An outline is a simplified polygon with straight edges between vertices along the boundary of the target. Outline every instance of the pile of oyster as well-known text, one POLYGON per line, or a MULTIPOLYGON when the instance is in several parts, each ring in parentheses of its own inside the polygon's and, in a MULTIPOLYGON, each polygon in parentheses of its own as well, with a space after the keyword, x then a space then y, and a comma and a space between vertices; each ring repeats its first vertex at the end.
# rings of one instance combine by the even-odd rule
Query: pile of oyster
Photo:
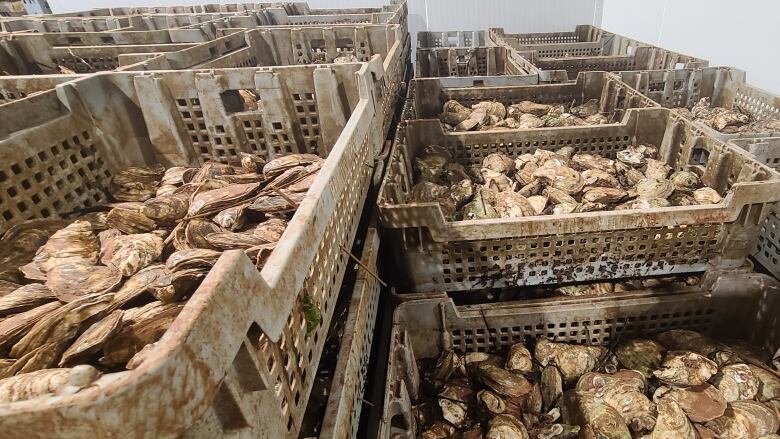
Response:
POLYGON ((740 343, 724 344, 693 331, 673 330, 659 334, 655 339, 636 339, 620 343, 612 351, 606 347, 552 342, 542 338, 533 345, 515 344, 503 355, 475 351, 459 357, 454 351, 445 351, 437 359, 419 361, 423 384, 413 411, 419 437, 426 439, 460 438, 465 439, 559 439, 586 438, 624 439, 639 438, 662 439, 688 439, 711 438, 749 439, 774 437, 780 426, 780 375, 763 352, 740 343))
POLYGON ((740 108, 728 109, 721 107, 712 107, 710 98, 706 97, 701 99, 689 110, 685 108, 677 108, 673 110, 688 118, 704 124, 720 132, 729 134, 742 133, 760 133, 771 132, 780 133, 780 118, 772 118, 757 120, 740 108))
POLYGON ((31 220, 8 229, 0 240, 0 403, 32 398, 49 393, 73 392, 97 379, 103 373, 136 368, 172 323, 224 250, 243 250, 258 268, 263 266, 321 168, 322 159, 312 154, 293 154, 267 162, 256 156, 243 154, 240 168, 218 163, 207 163, 199 168, 172 167, 130 168, 112 177, 108 190, 112 202, 82 213, 69 220, 57 219, 31 220))
POLYGON ((723 198, 714 189, 704 186, 695 169, 672 172, 672 167, 657 159, 658 149, 650 145, 631 146, 617 153, 616 160, 588 153, 574 153, 574 148, 566 146, 554 151, 538 149, 532 154, 523 154, 514 159, 502 153, 492 153, 485 157, 481 167, 467 167, 455 162, 449 150, 436 146, 428 146, 415 158, 416 184, 411 190, 410 201, 419 203, 438 202, 450 221, 495 218, 510 218, 570 213, 710 204, 719 204, 723 198))
POLYGON ((550 105, 524 101, 507 106, 495 101, 482 101, 469 108, 454 100, 450 100, 445 103, 440 117, 447 130, 462 131, 487 130, 525 129, 582 125, 596 125, 609 123, 609 118, 600 112, 598 100, 592 99, 581 105, 572 105, 568 109, 563 105, 550 105))

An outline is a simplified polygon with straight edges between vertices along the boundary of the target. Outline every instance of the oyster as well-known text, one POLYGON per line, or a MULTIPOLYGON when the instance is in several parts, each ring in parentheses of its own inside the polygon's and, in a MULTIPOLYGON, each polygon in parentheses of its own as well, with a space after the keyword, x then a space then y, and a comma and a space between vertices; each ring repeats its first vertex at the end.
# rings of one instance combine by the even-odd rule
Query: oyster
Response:
POLYGON ((287 227, 288 223, 286 220, 275 218, 271 218, 256 227, 253 232, 255 236, 265 243, 274 243, 279 241, 287 227))
POLYGON ((221 252, 207 249, 188 249, 175 252, 169 256, 165 264, 166 268, 170 271, 174 271, 195 268, 210 268, 222 254, 221 252))
POLYGON ((529 439, 529 436, 525 426, 514 416, 507 414, 500 414, 493 417, 489 422, 487 434, 484 439, 529 439))
POLYGON ((109 240, 101 251, 101 262, 106 265, 116 267, 123 276, 131 276, 152 263, 160 257, 163 249, 163 239, 156 235, 151 233, 142 234, 122 235, 109 240))
POLYGON ((496 190, 498 192, 509 191, 513 190, 513 183, 511 179, 505 174, 485 168, 480 171, 485 182, 485 186, 492 189, 496 190))
POLYGON ((582 117, 586 117, 595 115, 599 113, 599 101, 596 99, 591 99, 586 102, 578 106, 573 106, 570 111, 571 114, 582 117))
POLYGON ((247 209, 267 215, 281 214, 285 213, 294 212, 307 195, 304 193, 290 193, 286 197, 280 196, 261 196, 254 200, 247 208, 247 209))
POLYGON ((187 222, 184 234, 184 237, 189 248, 211 248, 209 243, 206 237, 213 233, 219 233, 224 231, 220 227, 211 221, 204 219, 197 218, 187 222))
POLYGON ((590 438, 628 439, 632 437, 624 418, 613 408, 599 399, 593 392, 572 390, 564 393, 562 397, 560 406, 562 419, 565 424, 586 426, 584 431, 580 430, 580 436, 590 438))
POLYGON ((620 183, 614 175, 597 169, 587 169, 581 174, 585 181, 585 186, 598 187, 616 188, 620 187, 620 183))
POLYGON ((542 368, 541 381, 542 409, 545 411, 549 411, 557 402, 563 393, 563 375, 553 361, 542 368))
POLYGON ((532 433, 532 437, 535 437, 539 439, 576 439, 579 435, 581 427, 557 423, 556 424, 544 425, 540 426, 532 433))
POLYGON ((144 201, 155 196, 157 188, 165 172, 165 168, 159 165, 157 166, 148 168, 144 167, 131 167, 124 170, 113 176, 110 183, 109 192, 113 198, 119 201, 144 201))
POLYGON ((729 404, 724 414, 720 417, 706 423, 705 426, 724 438, 756 438, 767 435, 776 433, 780 425, 777 414, 766 406, 758 402, 752 401, 735 401, 729 404))
POLYGON ((556 291, 566 296, 578 297, 581 296, 604 296, 612 294, 614 291, 614 284, 607 282, 603 283, 581 284, 565 286, 557 288, 556 291))
POLYGON ((754 376, 758 381, 759 385, 756 397, 757 401, 766 402, 775 399, 780 399, 780 378, 776 373, 760 367, 750 364, 749 367, 754 376))
POLYGON ((696 386, 705 384, 710 378, 718 372, 717 364, 705 357, 694 352, 678 351, 669 351, 666 356, 660 368, 652 373, 653 375, 665 383, 680 386, 696 386))
POLYGON ((532 389, 531 383, 521 375, 513 373, 493 364, 486 362, 482 362, 476 365, 480 382, 492 390, 501 395, 509 397, 521 397, 529 393, 532 389))
POLYGON ((544 367, 551 362, 554 361, 563 375, 566 386, 574 385, 579 378, 583 374, 592 370, 597 365, 599 360, 607 351, 605 347, 595 346, 575 345, 563 343, 556 343, 543 339, 537 342, 534 352, 535 359, 544 367))
POLYGON ((639 181, 635 186, 636 192, 639 198, 648 200, 653 199, 666 199, 670 197, 674 191, 675 187, 669 180, 663 179, 654 179, 646 178, 639 181))
POLYGON ((16 342, 25 334, 37 323, 42 319, 62 306, 61 302, 53 301, 14 315, 10 317, 0 320, 0 347, 4 348, 11 344, 16 342))
POLYGON ((267 179, 271 180, 281 175, 287 170, 298 166, 305 167, 314 163, 318 163, 322 162, 322 158, 314 154, 302 153, 296 153, 278 157, 268 162, 263 168, 263 173, 267 179))
POLYGON ((650 435, 650 439, 668 439, 672 438, 679 439, 698 439, 697 433, 694 426, 687 417, 685 413, 674 400, 667 399, 663 399, 657 403, 658 415, 654 429, 650 435))
POLYGON ((124 365, 146 345, 158 341, 185 306, 181 304, 171 304, 166 306, 158 307, 151 311, 136 315, 126 311, 127 323, 119 332, 105 341, 103 349, 104 355, 102 362, 109 365, 124 365))
POLYGON ((659 368, 665 354, 665 349, 658 343, 652 340, 635 339, 618 345, 615 350, 618 360, 624 367, 638 371, 646 378, 651 377, 653 371, 659 368))
POLYGON ((246 225, 250 203, 245 203, 230 207, 220 212, 213 217, 212 220, 225 230, 235 231, 242 228, 246 225))
POLYGON ((646 178, 644 174, 638 170, 624 163, 620 162, 616 162, 616 167, 618 174, 618 179, 623 186, 634 186, 642 180, 646 178))
POLYGON ((123 274, 114 266, 94 266, 76 262, 63 264, 53 268, 47 275, 46 285, 57 297, 62 302, 72 302, 82 297, 96 294, 103 294, 114 290, 121 282, 123 274))
POLYGON ((509 116, 517 118, 519 115, 528 113, 537 116, 541 116, 545 115, 549 112, 552 107, 550 105, 542 104, 538 104, 527 100, 508 106, 507 111, 509 116))
POLYGON ((529 200, 516 192, 510 191, 504 191, 496 194, 495 197, 495 209, 499 216, 503 218, 516 218, 536 215, 536 210, 529 200))
POLYGON ((266 160, 259 156, 252 154, 240 152, 239 157, 242 169, 248 173, 256 173, 261 172, 266 164, 266 160))
POLYGON ((628 424, 629 428, 636 433, 648 432, 654 429, 656 421, 656 407, 643 393, 644 389, 644 377, 638 372, 625 370, 612 375, 590 373, 586 374, 578 381, 577 390, 591 390, 607 404, 617 411, 628 424))
POLYGON ((422 432, 419 439, 446 439, 452 437, 456 432, 456 428, 446 422, 436 421, 427 429, 422 432))
POLYGON ((515 120, 516 122, 512 124, 515 129, 533 129, 543 127, 545 124, 544 120, 535 115, 531 114, 522 114, 513 119, 507 119, 510 120, 515 120))
POLYGON ((594 170, 611 175, 616 175, 617 170, 615 161, 601 156, 584 153, 573 154, 571 158, 572 163, 577 167, 584 171, 590 170, 594 170))
POLYGON ((220 232, 207 234, 205 238, 210 248, 224 251, 234 249, 246 249, 268 243, 255 236, 251 230, 250 232, 243 232, 239 233, 235 232, 220 232))
POLYGON ((645 199, 640 198, 632 200, 619 205, 615 208, 616 210, 633 209, 644 209, 659 208, 668 207, 672 204, 666 199, 661 198, 649 199, 645 199))
POLYGON ((0 403, 9 403, 31 399, 50 394, 72 394, 88 386, 98 379, 101 374, 94 367, 87 365, 82 365, 69 369, 44 369, 18 375, 0 380, 0 403))
POLYGON ((708 337, 698 332, 687 330, 668 330, 656 336, 656 340, 668 350, 682 350, 695 352, 701 355, 707 356, 717 351, 726 350, 727 346, 708 337))
POLYGON ((464 427, 468 419, 467 414, 468 406, 464 403, 443 398, 439 398, 438 403, 442 414, 442 418, 446 421, 458 428, 464 427))
POLYGON ((657 402, 664 400, 671 400, 678 404, 692 422, 705 422, 722 416, 727 406, 727 402, 722 393, 714 387, 708 384, 699 386, 687 387, 673 387, 662 386, 657 389, 653 395, 653 400, 657 402))
POLYGON ((506 412, 506 402, 501 396, 489 390, 480 390, 476 396, 479 407, 486 413, 492 416, 506 412))
POLYGON ((496 172, 505 173, 509 173, 515 171, 515 161, 511 158, 505 154, 498 152, 500 153, 492 153, 484 158, 482 166, 496 172))
POLYGON ((130 234, 145 233, 153 231, 157 226, 155 221, 138 211, 129 210, 120 208, 113 208, 108 214, 106 218, 106 222, 109 227, 116 229, 126 234, 130 234))
POLYGON ((630 146, 624 150, 617 152, 617 159, 621 162, 628 165, 635 167, 640 167, 645 165, 647 157, 644 150, 635 146, 630 146))
POLYGON ((533 357, 527 348, 521 343, 515 343, 510 348, 506 358, 505 368, 510 372, 519 373, 527 373, 533 371, 533 357))
POLYGON ((75 365, 101 350, 106 340, 112 336, 121 328, 122 322, 123 310, 116 310, 101 320, 95 323, 82 333, 74 343, 62 354, 62 358, 59 363, 61 367, 69 365, 75 365))
POLYGON ((49 288, 42 284, 29 284, 20 287, 8 294, 0 298, 0 316, 4 316, 18 313, 26 311, 47 303, 56 300, 56 296, 49 288))
POLYGON ((464 219, 469 220, 479 219, 498 218, 500 217, 496 209, 496 192, 490 189, 482 188, 476 191, 476 193, 473 200, 464 206, 464 219))
POLYGON ((245 200, 252 196, 258 189, 260 185, 257 183, 251 183, 247 184, 239 184, 229 185, 222 188, 214 189, 194 194, 187 213, 190 217, 195 216, 212 214, 240 204, 245 200))
POLYGON ((460 360, 457 354, 451 350, 447 350, 442 352, 437 359, 435 364, 428 372, 425 376, 425 378, 434 388, 439 389, 446 383, 457 368, 460 360))
POLYGON ((674 185, 677 190, 686 191, 693 191, 702 184, 697 174, 689 171, 679 171, 674 173, 668 178, 674 185))
POLYGON ((671 167, 664 162, 658 160, 650 159, 646 159, 646 167, 644 173, 647 179, 666 179, 671 171, 671 167))
POLYGON ((441 117, 443 122, 451 126, 455 126, 468 119, 471 113, 471 110, 462 105, 458 102, 454 100, 448 100, 444 105, 441 117))
POLYGON ((92 231, 90 223, 83 221, 76 221, 68 226, 54 233, 43 246, 36 253, 33 259, 34 266, 44 273, 57 266, 68 263, 76 263, 93 264, 97 262, 100 248, 98 238, 92 231))
POLYGON ((507 116, 507 110, 505 106, 499 102, 491 101, 484 101, 476 104, 472 106, 472 110, 479 111, 483 111, 489 116, 495 116, 497 119, 502 120, 507 116))
POLYGON ((563 203, 556 205, 553 209, 553 214, 557 215, 573 213, 579 209, 579 204, 575 203, 563 203))
POLYGON ((438 184, 423 180, 415 185, 411 190, 410 199, 411 202, 420 203, 427 203, 434 202, 449 195, 449 188, 438 184))
POLYGON ((554 204, 571 204, 576 205, 577 201, 567 193, 559 189, 552 187, 547 187, 541 192, 546 196, 547 196, 550 202, 554 204))
POLYGON ((162 196, 145 201, 140 213, 157 223, 164 224, 174 222, 185 217, 189 206, 189 200, 182 196, 162 196))
POLYGON ((585 181, 580 173, 571 168, 552 164, 554 165, 546 165, 533 172, 533 177, 541 179, 554 188, 562 191, 568 194, 576 194, 584 189, 585 181))
POLYGON ((754 398, 758 392, 759 383, 758 379, 754 376, 750 368, 747 364, 731 364, 721 367, 717 373, 711 380, 712 384, 722 393, 728 403, 738 400, 749 400, 754 398))
POLYGON ((470 180, 466 179, 454 184, 450 188, 450 198, 454 201, 456 208, 460 208, 472 199, 474 195, 474 186, 470 180))
POLYGON ((593 187, 586 191, 583 196, 583 200, 592 203, 608 204, 618 202, 627 196, 626 191, 617 188, 599 187, 593 187))
POLYGON ((692 195, 695 201, 699 204, 705 205, 712 204, 717 204, 722 201, 722 197, 714 189, 707 187, 694 190, 692 195))

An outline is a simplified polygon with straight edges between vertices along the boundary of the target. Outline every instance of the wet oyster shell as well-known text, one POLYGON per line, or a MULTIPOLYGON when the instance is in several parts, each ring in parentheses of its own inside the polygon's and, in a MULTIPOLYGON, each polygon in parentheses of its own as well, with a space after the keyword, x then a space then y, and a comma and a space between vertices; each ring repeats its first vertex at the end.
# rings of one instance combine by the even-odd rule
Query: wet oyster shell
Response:
POLYGON ((163 249, 163 239, 154 234, 149 233, 145 234, 136 234, 119 236, 109 240, 103 248, 101 252, 101 262, 106 265, 116 267, 123 276, 131 276, 152 263, 160 257, 163 249))
POLYGON ((23 312, 32 309, 49 302, 56 300, 56 296, 49 288, 42 284, 29 284, 20 287, 4 296, 0 298, 0 317, 12 314, 23 312))
POLYGON ((7 378, 0 380, 0 403, 9 403, 31 399, 50 394, 72 394, 96 381, 102 374, 90 365, 80 365, 71 369, 63 368, 39 370, 7 378))
POLYGON ((218 212, 233 206, 240 204, 245 200, 253 195, 258 189, 260 185, 257 183, 251 183, 247 184, 236 184, 217 189, 210 190, 193 195, 187 214, 189 216, 206 215, 218 212))
POLYGON ((501 395, 509 397, 521 397, 529 393, 532 389, 531 383, 521 375, 513 373, 493 364, 486 362, 482 362, 477 364, 477 372, 481 383, 501 395))
POLYGON ((186 216, 189 205, 189 200, 182 196, 165 196, 151 199, 145 202, 140 212, 148 218, 160 224, 171 223, 186 216))
POLYGON ((555 363, 563 374, 566 386, 572 386, 583 374, 592 370, 597 365, 599 360, 606 352, 606 348, 598 346, 593 346, 575 345, 563 343, 556 343, 543 339, 538 341, 535 347, 534 354, 535 359, 544 367, 551 362, 555 363))
POLYGON ((458 428, 461 428, 465 426, 468 419, 467 415, 468 407, 465 403, 459 402, 443 398, 439 398, 438 403, 442 414, 442 418, 446 421, 458 428))
POLYGON ((572 163, 584 171, 591 170, 595 170, 612 175, 617 173, 616 165, 615 161, 608 158, 596 155, 584 153, 573 154, 571 158, 572 163))
POLYGON ((672 169, 669 165, 662 161, 651 159, 646 159, 646 167, 644 173, 647 179, 666 179, 669 175, 672 169))
POLYGON ((72 302, 87 295, 108 293, 118 287, 122 279, 122 273, 114 266, 96 266, 79 263, 67 263, 53 268, 47 275, 46 285, 57 297, 62 302, 72 302))
POLYGON ((549 411, 557 402, 560 397, 563 393, 563 375, 554 363, 548 363, 542 370, 540 385, 543 405, 542 406, 543 411, 549 411))
POLYGON ((440 389, 449 379, 456 370, 460 361, 460 359, 454 351, 450 350, 446 350, 441 353, 437 359, 433 367, 426 371, 424 378, 436 389, 440 389))
POLYGON ((500 192, 513 190, 513 183, 511 179, 505 174, 498 172, 485 168, 481 169, 481 174, 485 182, 485 186, 500 192))
POLYGON ((449 125, 456 126, 468 118, 472 111, 455 100, 450 100, 444 103, 442 117, 443 122, 449 125))
POLYGON ((671 399, 663 399, 657 403, 658 415, 654 429, 650 435, 650 439, 668 439, 672 438, 679 439, 698 439, 697 433, 695 428, 679 405, 671 399))
POLYGON ((575 205, 578 204, 576 200, 568 194, 562 190, 551 187, 545 187, 542 193, 547 196, 550 202, 554 204, 571 204, 575 205))
POLYGON ((450 188, 450 198, 454 201, 457 208, 460 208, 472 199, 474 195, 475 188, 471 181, 467 179, 466 179, 454 184, 450 188))
POLYGON ((697 174, 689 171, 679 171, 673 173, 668 179, 675 185, 676 190, 689 191, 693 191, 702 184, 697 174))
POLYGON ((545 115, 549 112, 552 107, 550 105, 542 104, 538 104, 527 100, 508 106, 507 111, 509 116, 517 118, 519 115, 527 113, 532 114, 536 116, 541 116, 545 115))
POLYGON ((516 218, 536 215, 536 210, 529 200, 516 192, 510 191, 504 191, 496 194, 495 199, 496 201, 495 208, 499 216, 503 218, 516 218))
POLYGON ((491 101, 484 101, 476 104, 472 106, 472 110, 479 111, 483 111, 489 116, 494 116, 501 120, 505 118, 507 114, 507 110, 505 106, 499 102, 491 101))
POLYGON ((750 368, 747 364, 730 364, 720 368, 716 375, 712 377, 711 382, 723 395, 728 403, 739 400, 749 400, 754 398, 758 394, 759 381, 753 374, 750 368))
POLYGON ((705 384, 714 375, 718 372, 717 364, 705 357, 694 352, 680 351, 669 351, 666 356, 660 368, 652 374, 663 382, 668 384, 680 386, 696 386, 705 384))
POLYGON ((136 316, 128 317, 128 322, 133 322, 125 326, 116 334, 105 342, 103 350, 104 356, 101 362, 108 365, 125 365, 137 353, 147 345, 158 341, 166 331, 184 307, 182 304, 171 304, 170 306, 160 307, 157 312, 151 312, 136 316))
POLYGON ((636 184, 635 189, 637 194, 640 199, 666 199, 670 197, 674 191, 675 187, 669 180, 661 179, 654 179, 646 178, 641 180, 636 184))
POLYGON ((620 344, 616 347, 615 352, 619 361, 624 367, 638 371, 646 378, 651 377, 653 371, 659 368, 665 355, 665 350, 662 345, 652 340, 635 339, 620 344))
POLYGON ((314 163, 322 162, 322 158, 314 154, 302 153, 297 153, 293 154, 290 154, 276 158, 268 162, 263 168, 263 173, 267 179, 274 179, 289 169, 299 166, 305 167, 314 163))
POLYGON ((692 195, 694 199, 698 204, 705 205, 714 204, 718 204, 722 201, 722 197, 714 189, 707 187, 694 190, 692 195))
POLYGON ((59 365, 63 367, 70 365, 76 365, 87 360, 91 356, 101 350, 106 340, 113 336, 121 328, 122 322, 123 310, 115 310, 110 314, 94 324, 81 334, 78 338, 62 355, 59 365))
POLYGON ((34 265, 44 274, 54 267, 68 263, 76 263, 93 264, 97 262, 100 248, 98 238, 92 231, 90 223, 83 221, 76 221, 68 226, 54 233, 36 253, 33 259, 34 265))
POLYGON ((544 166, 539 168, 533 172, 533 177, 542 179, 554 188, 562 191, 568 194, 576 194, 584 189, 585 181, 580 173, 571 168, 555 165, 544 166))
POLYGON ((506 410, 506 402, 501 396, 489 390, 480 390, 476 395, 479 407, 486 413, 490 415, 494 415, 504 413, 506 410))
POLYGON ((717 351, 728 350, 727 346, 708 337, 700 333, 693 331, 692 330, 670 330, 659 334, 654 338, 668 350, 688 351, 695 352, 701 355, 707 356, 717 351))
POLYGON ((451 425, 445 422, 439 421, 435 421, 430 427, 422 432, 419 439, 446 439, 452 437, 456 433, 456 429, 451 425))
POLYGON ((758 389, 756 398, 758 401, 765 402, 775 399, 780 399, 780 378, 776 373, 755 365, 749 364, 749 367, 754 376, 758 381, 758 389))
POLYGON ((109 227, 119 230, 123 233, 128 234, 134 234, 151 232, 157 228, 156 222, 142 213, 136 211, 118 208, 113 208, 108 214, 106 218, 106 222, 109 227))
POLYGON ((437 147, 429 147, 416 157, 414 161, 416 169, 419 175, 419 179, 423 181, 428 181, 437 184, 441 182, 446 166, 451 162, 452 158, 451 154, 447 151, 437 147))
POLYGON ((614 291, 614 284, 608 282, 604 283, 582 284, 565 286, 557 288, 556 291, 566 296, 576 297, 583 296, 604 296, 612 294, 614 291))
POLYGON ((666 399, 672 400, 678 404, 680 408, 684 411, 690 420, 694 422, 705 422, 722 416, 727 406, 727 402, 721 392, 710 384, 705 384, 700 386, 684 387, 674 387, 662 386, 657 389, 653 395, 653 400, 657 402, 666 399))
POLYGON ((580 436, 588 438, 631 439, 631 434, 622 416, 613 408, 602 401, 592 392, 570 390, 564 393, 560 403, 562 420, 565 424, 587 426, 585 431, 580 430, 580 436))
POLYGON ((113 176, 109 186, 109 192, 113 198, 119 201, 143 201, 147 200, 155 195, 157 188, 165 172, 165 168, 160 165, 153 167, 130 167, 113 176))
POLYGON ((588 188, 583 196, 583 200, 592 203, 610 204, 618 202, 623 199, 628 195, 626 191, 617 188, 601 187, 588 188))
POLYGON ((510 157, 504 154, 499 152, 500 153, 492 153, 485 157, 482 164, 483 168, 487 168, 494 171, 502 173, 509 173, 515 170, 515 161, 510 157))
POLYGON ((496 192, 490 189, 481 188, 476 193, 473 200, 464 206, 464 219, 467 220, 485 219, 492 218, 499 218, 499 214, 496 210, 496 192))
POLYGON ((410 195, 410 201, 416 203, 427 203, 434 202, 449 195, 449 188, 444 186, 426 181, 421 181, 412 188, 410 195))
POLYGON ((526 428, 520 420, 513 416, 508 414, 500 414, 493 417, 489 422, 487 434, 484 439, 530 439, 526 428))
POLYGON ((705 426, 724 438, 744 439, 755 438, 775 433, 780 428, 780 424, 776 413, 761 403, 753 401, 736 401, 729 404, 723 416, 706 423, 705 426))
POLYGON ((618 188, 620 187, 620 183, 616 177, 604 171, 593 169, 588 169, 582 172, 582 177, 584 178, 586 186, 597 187, 618 188))
POLYGON ((37 323, 42 319, 63 305, 58 301, 52 301, 28 310, 0 320, 0 347, 4 348, 11 344, 16 342, 25 334, 37 323))
POLYGON ((508 371, 516 373, 527 373, 533 371, 533 357, 529 350, 525 347, 523 343, 515 343, 510 348, 506 358, 505 367, 508 371))

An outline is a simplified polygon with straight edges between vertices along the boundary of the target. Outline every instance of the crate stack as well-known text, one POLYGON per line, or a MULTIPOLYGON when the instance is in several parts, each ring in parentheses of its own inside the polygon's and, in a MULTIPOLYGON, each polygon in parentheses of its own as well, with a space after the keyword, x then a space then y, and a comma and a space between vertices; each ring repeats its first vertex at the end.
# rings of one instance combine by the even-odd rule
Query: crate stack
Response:
MULTIPOLYGON (((778 218, 780 98, 745 83, 745 72, 729 67, 708 67, 708 62, 583 24, 573 32, 509 34, 502 29, 419 33, 416 66, 377 201, 380 223, 384 230, 400 304, 394 308, 389 339, 384 399, 378 430, 378 438, 483 437, 496 423, 508 431, 526 430, 529 437, 635 437, 651 433, 626 420, 625 436, 595 421, 590 432, 566 430, 573 417, 571 404, 549 413, 548 396, 556 374, 566 375, 572 364, 546 363, 533 351, 546 341, 608 347, 607 354, 634 338, 648 339, 670 330, 699 331, 696 344, 666 334, 669 349, 706 351, 707 340, 737 340, 759 347, 751 361, 776 377, 770 359, 779 355, 777 280, 759 272, 778 274, 778 218), (504 181, 485 166, 521 169, 535 155, 556 164, 570 160, 572 152, 617 160, 622 150, 642 145, 658 148, 657 158, 671 170, 693 172, 722 199, 714 204, 663 204, 614 210, 542 212, 532 204, 510 216, 488 211, 499 203, 475 184, 467 216, 454 209, 468 192, 447 177, 460 175, 478 182, 498 187, 497 191, 538 193, 525 174, 504 181), (556 127, 558 115, 533 127, 516 127, 504 120, 513 104, 530 108, 563 106, 567 114, 590 102, 604 119, 600 124, 571 123, 556 127), (541 410, 532 409, 536 387, 523 397, 500 382, 495 368, 517 367, 531 383, 542 383, 541 410), (550 418, 561 430, 531 430, 536 418, 528 413, 550 418), (509 355, 522 359, 522 344, 530 349, 529 370, 510 365, 509 355), (736 110, 738 122, 707 119, 704 115, 736 110), (515 412, 523 429, 497 414, 515 412), (482 388, 494 393, 472 395, 482 388)), ((609 354, 602 355, 589 370, 608 371, 609 354)), ((564 392, 560 405, 585 397, 564 392)), ((762 397, 763 411, 772 413, 772 401, 762 397)), ((577 378, 564 380, 563 389, 572 389, 577 378)), ((676 437, 669 430, 650 437, 676 437)), ((618 355, 615 367, 629 368, 618 355)), ((775 414, 772 422, 768 432, 777 432, 775 414)), ((600 405, 612 405, 604 392, 600 405)), ((720 437, 735 437, 719 429, 720 437)), ((664 416, 658 405, 657 422, 664 416)))
MULTIPOLYGON (((299 437, 331 323, 341 317, 348 332, 341 339, 338 362, 319 437, 355 437, 379 294, 377 279, 355 270, 353 259, 368 267, 377 265, 378 233, 360 226, 373 180, 381 178, 381 154, 403 98, 411 64, 406 3, 394 2, 380 8, 318 9, 299 3, 242 3, 173 7, 99 9, 72 14, 0 18, 0 149, 4 158, 0 176, 3 244, 38 223, 100 210, 109 197, 113 177, 130 167, 196 167, 211 162, 239 167, 246 154, 270 161, 294 154, 323 157, 322 167, 304 197, 278 194, 296 210, 278 243, 264 254, 264 265, 255 267, 243 250, 224 251, 158 342, 148 346, 132 370, 105 370, 99 380, 75 393, 52 392, 38 398, 0 403, 3 437, 146 437, 150 438, 299 437), (349 298, 343 318, 338 300, 342 290, 349 298)), ((29 282, 17 270, 3 266, 3 281, 29 282)), ((21 359, 2 360, 3 373, 22 368, 21 359)), ((77 327, 72 335, 81 335, 87 327, 77 327)))

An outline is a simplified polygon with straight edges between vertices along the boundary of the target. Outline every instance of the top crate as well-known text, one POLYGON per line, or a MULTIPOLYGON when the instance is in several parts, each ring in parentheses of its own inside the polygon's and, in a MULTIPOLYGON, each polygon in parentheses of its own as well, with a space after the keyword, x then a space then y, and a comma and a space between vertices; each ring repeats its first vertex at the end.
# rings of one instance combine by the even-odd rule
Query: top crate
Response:
POLYGON ((441 32, 421 31, 417 33, 417 48, 419 49, 447 47, 466 48, 482 47, 492 45, 487 35, 487 31, 451 31, 441 32))

